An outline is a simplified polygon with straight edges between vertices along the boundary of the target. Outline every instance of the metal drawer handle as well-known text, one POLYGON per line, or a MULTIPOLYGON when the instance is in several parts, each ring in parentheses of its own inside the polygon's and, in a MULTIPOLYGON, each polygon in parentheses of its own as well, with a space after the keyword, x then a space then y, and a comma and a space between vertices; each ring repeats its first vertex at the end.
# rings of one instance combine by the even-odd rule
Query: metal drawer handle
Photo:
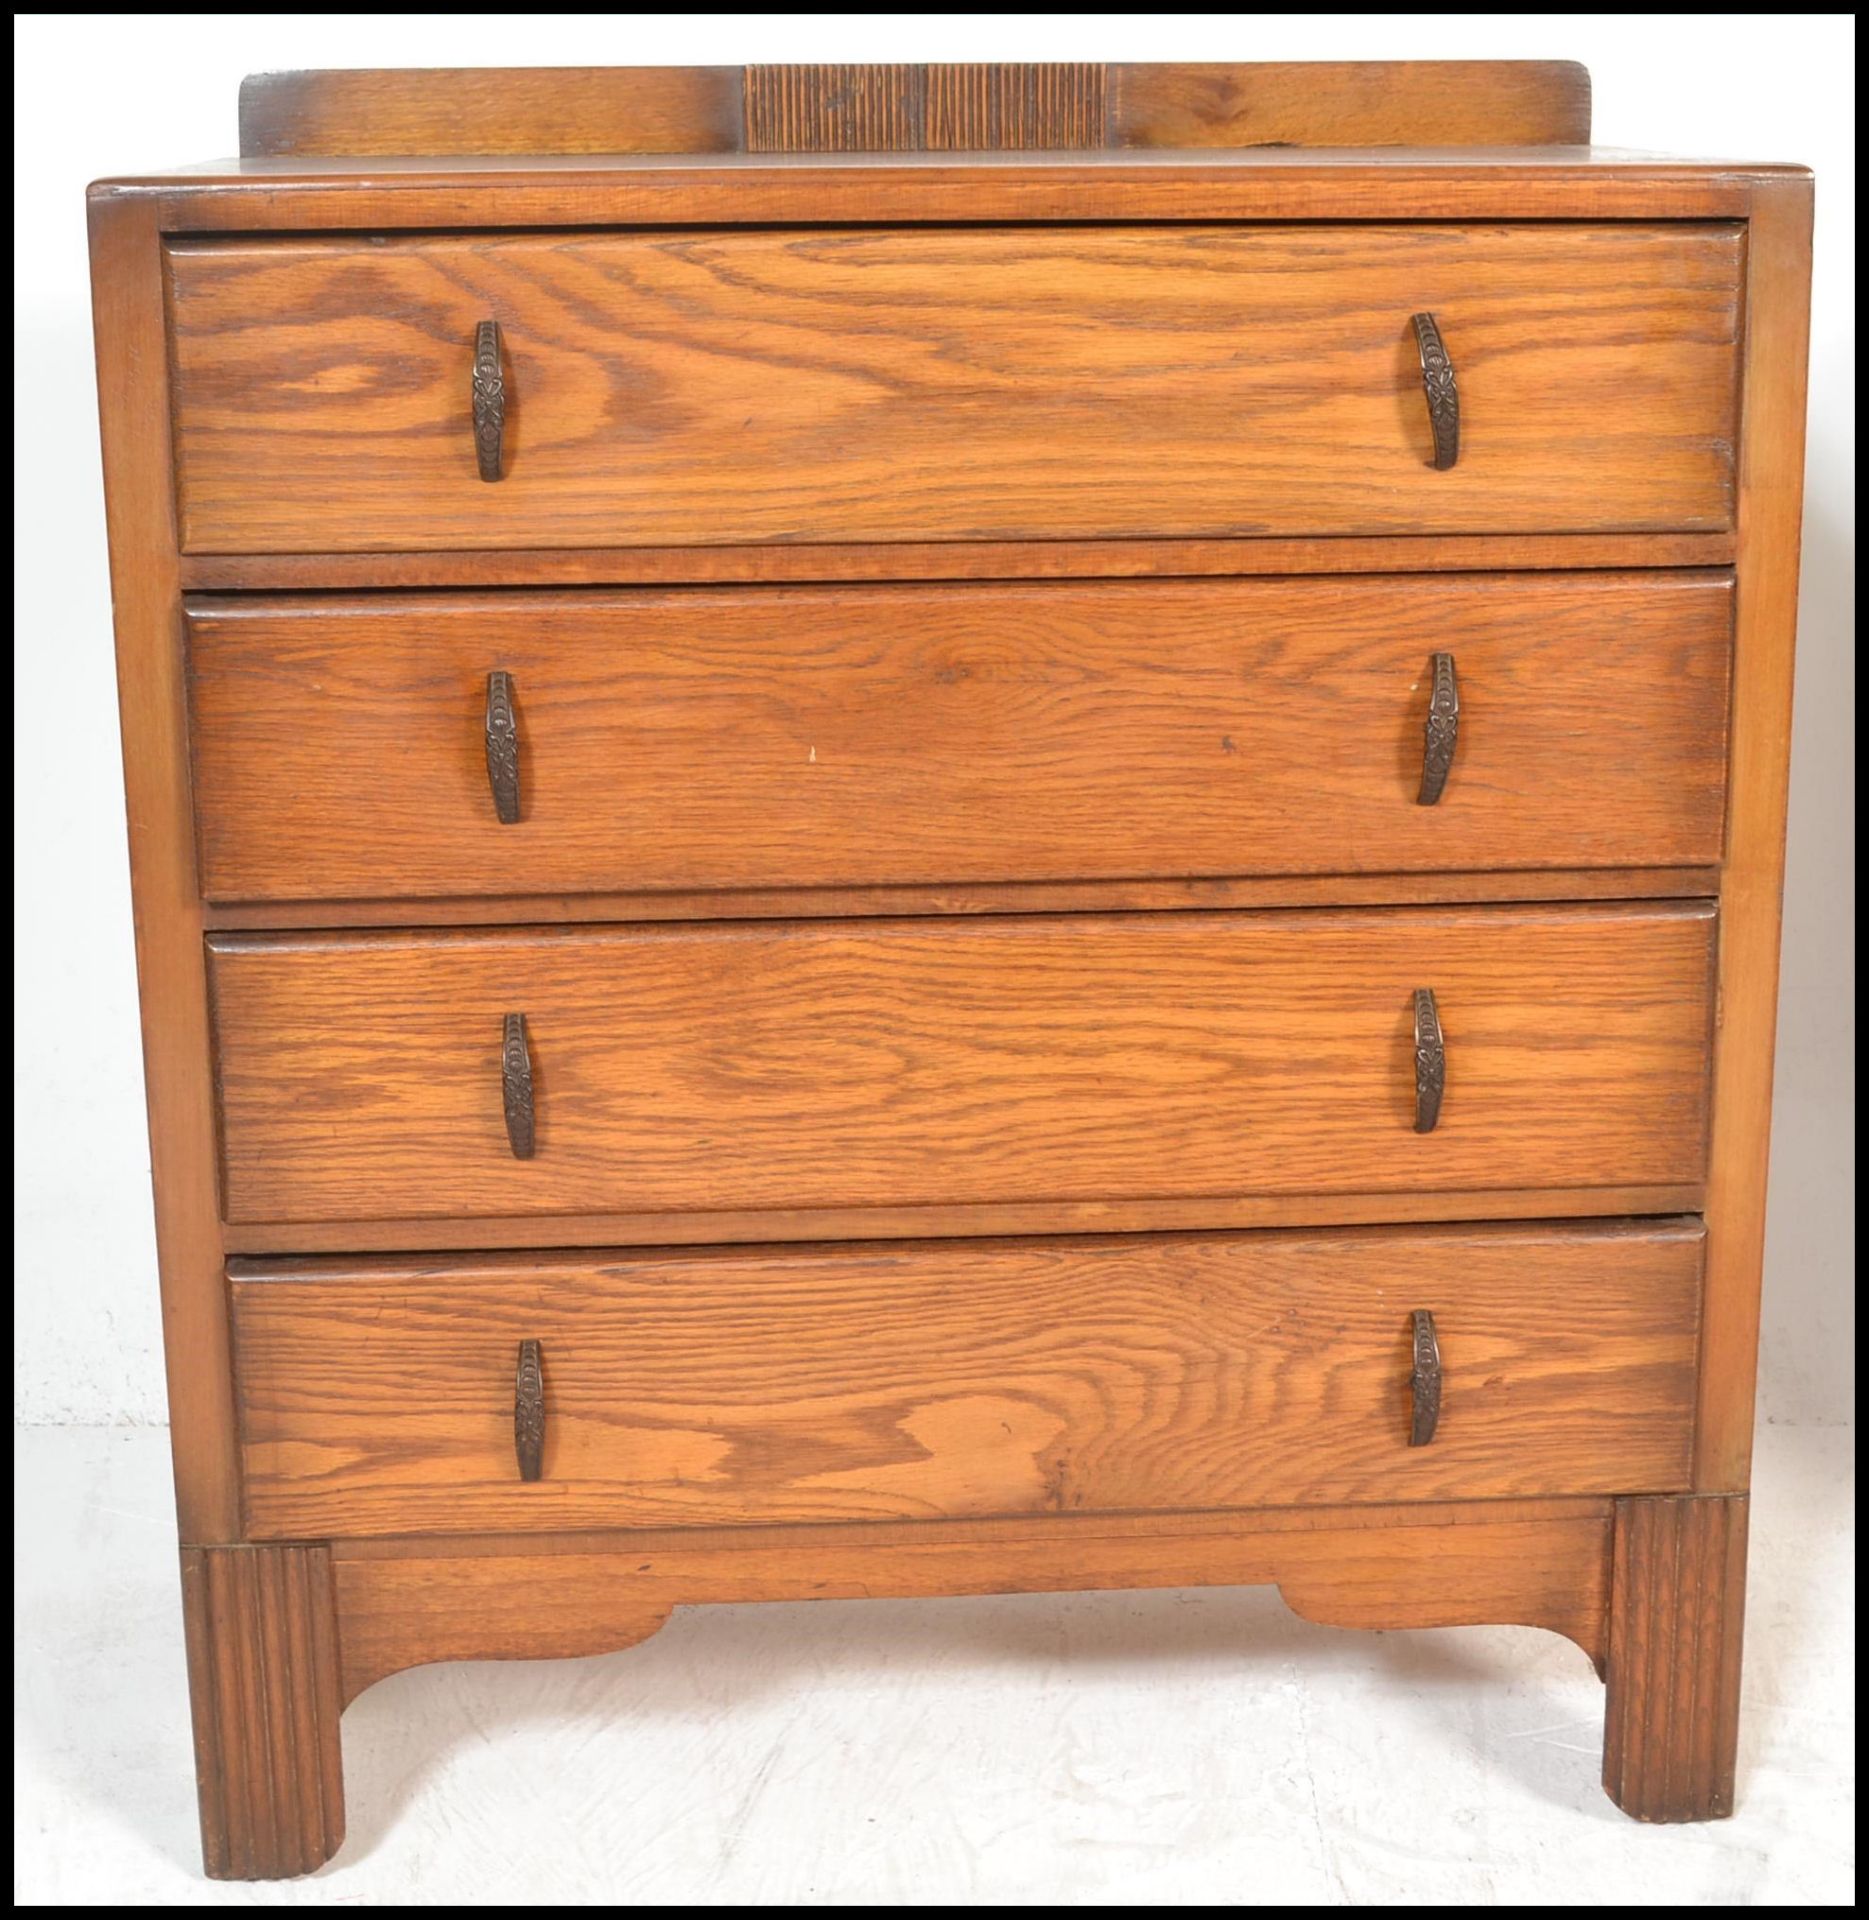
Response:
POLYGON ((1413 994, 1414 1019, 1416 1103, 1415 1132, 1424 1134, 1434 1130, 1439 1118, 1445 1084, 1445 1051, 1443 1035, 1434 994, 1431 989, 1418 989, 1413 994))
POLYGON ((489 482, 499 481, 501 474, 506 399, 502 362, 500 328, 495 320, 481 321, 476 330, 472 383, 472 412, 474 436, 480 479, 489 482))
POLYGON ((521 1480, 530 1482, 541 1479, 545 1423, 541 1342, 529 1339, 520 1341, 515 1386, 514 1419, 515 1454, 521 1480))
POLYGON ((1424 753, 1418 803, 1426 807, 1436 804, 1442 795, 1457 745, 1459 702, 1455 660, 1452 652, 1435 652, 1430 658, 1431 700, 1425 727, 1424 753))
POLYGON ((1433 315, 1425 312, 1412 315, 1434 447, 1433 468, 1444 471, 1455 467, 1459 449, 1459 404, 1454 368, 1433 315))
POLYGON ((534 1088, 525 1017, 518 1012, 504 1015, 502 1054, 502 1088, 505 1124, 513 1156, 520 1159, 530 1159, 534 1153, 534 1088))
POLYGON ((1412 1315, 1413 1366, 1411 1376, 1412 1418, 1409 1444, 1415 1448, 1432 1442, 1437 1427, 1442 1397, 1442 1367, 1435 1324, 1431 1311, 1415 1311, 1412 1315))
POLYGON ((497 816, 502 825, 518 823, 520 816, 519 755, 513 675, 501 670, 488 674, 486 698, 485 741, 487 771, 497 816))

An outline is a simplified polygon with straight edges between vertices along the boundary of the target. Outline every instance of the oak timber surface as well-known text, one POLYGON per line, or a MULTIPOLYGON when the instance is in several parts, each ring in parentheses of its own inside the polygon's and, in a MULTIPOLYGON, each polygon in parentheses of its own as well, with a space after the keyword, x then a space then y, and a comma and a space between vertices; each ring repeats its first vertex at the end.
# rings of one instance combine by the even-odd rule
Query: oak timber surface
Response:
POLYGON ((748 1245, 862 1239, 886 1240, 1098 1232, 1205 1231, 1244 1228, 1650 1216, 1698 1211, 1705 1201, 1703 1184, 1687 1183, 1550 1188, 1434 1189, 1139 1199, 885 1205, 844 1208, 745 1209, 451 1216, 403 1219, 235 1223, 224 1228, 226 1250, 240 1256, 521 1248, 748 1245))
POLYGON ((1745 432, 1742 445, 1741 588, 1735 638, 1736 723, 1732 735, 1729 845, 1721 884, 1718 1001, 1722 1014, 1713 1071, 1716 1120, 1710 1141, 1707 1210, 1712 1236, 1706 1283, 1705 1364, 1697 1436, 1696 1491, 1743 1492, 1747 1485, 1756 1392, 1767 1190, 1797 620, 1812 256, 1812 188, 1808 176, 1780 181, 1763 193, 1748 232, 1745 432))
POLYGON ((222 1096, 226 1217, 235 1222, 1051 1200, 1691 1182, 1703 1171, 1713 918, 1704 906, 1206 913, 464 933, 212 936, 210 946, 222 1096), (536 1094, 536 1158, 514 1159, 501 1112, 501 1017, 525 1014, 536 1094), (1412 991, 1435 990, 1447 1043, 1447 1093, 1438 1130, 1415 1133, 1412 991))
POLYGON ((1608 1686, 1603 1782, 1611 1798, 1635 1818, 1663 1823, 1724 1818, 1733 1812, 1739 1715, 1749 1501, 1743 1494, 1671 1499, 1632 1498, 1617 1501, 1609 1625, 1608 1686))
POLYGON ((878 149, 1327 146, 1438 143, 1476 146, 1586 142, 1590 123, 1590 82, 1582 66, 1562 61, 1413 61, 1393 62, 877 65, 316 70, 248 75, 240 94, 241 151, 248 156, 590 153, 594 154, 878 149))
POLYGON ((294 1876, 315 1871, 341 1844, 345 1826, 339 1722, 342 1705, 336 1607, 328 1549, 319 1546, 183 1548, 181 1573, 196 1748, 204 1866, 215 1879, 294 1876))
POLYGON ((1457 535, 946 543, 823 543, 790 546, 606 547, 387 553, 183 556, 178 565, 182 586, 191 593, 318 590, 717 585, 1204 576, 1728 567, 1735 541, 1729 532, 1653 534, 1457 535))
POLYGON ((556 1255, 279 1268, 233 1286, 248 1523, 256 1535, 848 1520, 1533 1494, 1679 1485, 1690 1457, 1700 1226, 1677 1222, 1652 1226, 1418 1230, 702 1254, 556 1255), (523 1484, 513 1461, 513 1373, 518 1341, 541 1341, 546 1388, 543 1477, 523 1484), (1430 1445, 1409 1447, 1410 1313, 1434 1312, 1445 1370, 1441 1422, 1430 1445))
POLYGON ((176 243, 168 253, 183 548, 192 553, 1106 536, 1720 529, 1730 525, 1741 233, 1732 225, 1573 225, 767 232, 176 243), (478 479, 467 394, 475 327, 490 318, 503 328, 508 407, 503 478, 478 479), (1459 374, 1463 446, 1458 466, 1436 473, 1410 315, 1433 310, 1459 374))
POLYGON ((156 1235, 178 1516, 184 1543, 201 1544, 238 1538, 238 1482, 216 1165, 217 1106, 193 828, 185 656, 182 648, 173 520, 160 235, 151 202, 93 200, 90 207, 93 296, 118 694, 156 1235))
POLYGON ((204 892, 222 901, 349 899, 621 890, 814 887, 1715 863, 1723 826, 1731 577, 1667 573, 1382 578, 1034 587, 903 587, 196 602, 189 621, 194 763, 204 892), (1417 805, 1431 652, 1455 652, 1462 714, 1454 771, 1438 805, 1417 805), (510 673, 518 722, 520 820, 502 825, 490 798, 484 742, 487 676, 510 673))
POLYGON ((338 1839, 337 1708, 359 1685, 420 1660, 602 1651, 690 1602, 1273 1579, 1308 1618, 1374 1628, 1484 1620, 1554 1625, 1609 1664, 1611 1792, 1644 1819, 1730 1811, 1794 622, 1810 194, 1803 170, 1585 150, 1583 77, 1569 67, 1151 69, 1055 65, 295 76, 253 91, 247 142, 295 152, 93 188, 97 330, 160 1241, 205 1846, 214 1873, 309 1870, 338 1839), (1462 664, 1464 741, 1440 807, 1416 807, 1423 671, 1445 641, 1462 664), (1460 463, 1434 474, 1409 315, 1438 315, 1464 402, 1460 463), (497 485, 476 475, 467 370, 482 319, 505 328, 509 434, 497 485), (522 817, 498 829, 483 785, 482 685, 518 673, 522 817), (1434 1442, 1408 1448, 1408 1311, 1435 1312, 1449 1391, 1434 1442), (1450 1050, 1440 1126, 1416 1134, 1409 997, 1434 988, 1450 1050), (501 1018, 529 1021, 539 1155, 516 1161, 501 1110, 501 1018), (522 1486, 513 1452, 513 1362, 544 1340, 545 1478, 522 1486), (1176 151, 1169 142, 1370 142, 1362 147, 1176 151))
POLYGON ((707 225, 845 226, 867 222, 922 226, 991 222, 1308 221, 1744 220, 1758 197, 1786 185, 1808 190, 1808 169, 1717 160, 1691 161, 1601 147, 1387 148, 1327 150, 880 154, 271 158, 211 163, 92 184, 93 205, 140 201, 164 233, 406 233, 447 229, 614 227, 669 229, 707 225))
POLYGON ((704 1602, 1276 1583, 1291 1608, 1318 1624, 1388 1628, 1503 1623, 1535 1625, 1563 1633, 1601 1663, 1607 1607, 1609 1518, 1586 1511, 1603 1500, 1492 1501, 1091 1518, 1077 1513, 982 1521, 826 1523, 798 1529, 740 1527, 651 1531, 355 1538, 334 1543, 346 1699, 393 1671, 444 1658, 564 1657, 614 1651, 658 1629, 671 1605, 704 1602))
POLYGON ((1560 868, 1347 875, 1319 874, 1153 880, 800 889, 794 888, 404 897, 204 904, 203 927, 230 931, 756 919, 898 917, 916 915, 1147 911, 1188 908, 1204 910, 1633 899, 1708 899, 1719 891, 1717 867, 1560 868))

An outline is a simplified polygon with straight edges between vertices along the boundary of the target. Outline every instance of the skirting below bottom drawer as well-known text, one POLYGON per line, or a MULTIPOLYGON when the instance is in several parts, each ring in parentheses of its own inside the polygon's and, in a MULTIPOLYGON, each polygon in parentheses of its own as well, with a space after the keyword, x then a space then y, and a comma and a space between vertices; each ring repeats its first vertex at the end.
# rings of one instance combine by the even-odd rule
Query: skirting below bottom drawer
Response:
POLYGON ((1601 1670, 1606 1648, 1613 1501, 1552 1499, 1110 1518, 1058 1515, 1003 1521, 664 1531, 626 1535, 528 1536, 335 1542, 329 1552, 341 1622, 343 1698, 409 1666, 450 1659, 563 1658, 612 1651, 652 1635, 677 1605, 1274 1584, 1295 1612, 1322 1625, 1389 1629, 1480 1624, 1541 1626, 1574 1640, 1601 1670))
POLYGON ((1534 1227, 1413 1228, 725 1251, 240 1264, 231 1287, 249 1538, 957 1519, 1676 1490, 1689 1475, 1703 1230, 1697 1220, 1534 1227), (1411 1328, 1421 1312, 1433 1314, 1440 1350, 1438 1423, 1423 1445, 1411 1328), (536 1445, 516 1437, 516 1380, 531 1342, 538 1353, 536 1445))

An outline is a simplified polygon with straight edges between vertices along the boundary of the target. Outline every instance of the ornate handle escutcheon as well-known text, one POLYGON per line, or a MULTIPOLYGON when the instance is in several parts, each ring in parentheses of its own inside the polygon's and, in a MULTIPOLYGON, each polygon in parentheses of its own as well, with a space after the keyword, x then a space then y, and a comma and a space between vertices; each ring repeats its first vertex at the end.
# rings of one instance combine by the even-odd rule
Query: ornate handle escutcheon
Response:
POLYGON ((513 676, 505 671, 495 671, 488 674, 486 697, 485 740, 487 770, 497 816, 501 824, 516 824, 520 816, 519 753, 513 676))
POLYGON ((482 481, 495 482, 501 478, 506 399, 499 325, 488 319, 477 326, 472 377, 472 419, 479 474, 482 481))
POLYGON ((513 1156, 523 1160, 533 1158, 535 1141, 533 1079, 525 1017, 518 1012, 504 1015, 501 1069, 505 1124, 513 1156))
POLYGON ((1413 1366, 1411 1375, 1412 1417, 1409 1445, 1418 1447, 1430 1444, 1437 1428, 1442 1396, 1442 1367, 1435 1324, 1431 1311, 1415 1311, 1412 1315, 1413 1366))
POLYGON ((1433 314, 1422 312, 1411 317, 1417 343, 1434 448, 1433 468, 1444 471, 1455 467, 1459 450, 1459 404, 1454 368, 1433 314))
POLYGON ((1450 652, 1435 652, 1430 659, 1431 697, 1425 728, 1424 753, 1418 803, 1426 807, 1436 804, 1442 795, 1457 745, 1459 706, 1458 687, 1454 655, 1450 652))
POLYGON ((1439 1118, 1445 1084, 1445 1051, 1443 1035, 1434 994, 1427 988, 1413 992, 1416 1096, 1415 1131, 1424 1134, 1434 1130, 1439 1118))
POLYGON ((541 1479, 545 1423, 541 1342, 529 1339, 520 1341, 515 1386, 514 1421, 515 1454, 521 1479, 529 1482, 541 1479))

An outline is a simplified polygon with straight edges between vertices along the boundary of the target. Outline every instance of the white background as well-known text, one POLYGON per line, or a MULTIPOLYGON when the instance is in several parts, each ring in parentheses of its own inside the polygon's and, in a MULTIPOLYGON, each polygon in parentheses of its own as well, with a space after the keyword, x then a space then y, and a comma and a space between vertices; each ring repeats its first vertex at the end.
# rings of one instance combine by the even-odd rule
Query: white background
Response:
POLYGON ((24 16, 18 35, 16 136, 16 905, 23 930, 16 952, 16 1416, 29 1423, 149 1423, 165 1419, 90 338, 82 191, 90 179, 235 152, 237 84, 246 72, 309 66, 664 64, 828 60, 1574 57, 1593 72, 1597 144, 1812 165, 1818 176, 1807 510, 1762 1369, 1763 1418, 1829 1424, 1849 1418, 1853 1330, 1853 22, 1841 15, 1602 16, 1110 15, 1075 28, 1051 16, 444 15, 24 16))
POLYGON ((1849 1457, 1848 1397, 1852 1289, 1853 531, 1853 27, 1845 16, 1102 16, 1078 28, 1051 16, 503 16, 24 16, 18 42, 16 487, 17 1227, 19 1502, 15 1895, 27 1904, 765 1904, 1832 1905, 1851 1900, 1849 1457), (241 75, 292 66, 966 59, 1271 59, 1575 57, 1593 70, 1599 143, 1814 166, 1819 175, 1813 396, 1762 1404, 1786 1428, 1761 1435, 1737 1819, 1712 1828, 1640 1829, 1595 1786, 1603 1691, 1574 1647, 1529 1629, 1337 1635, 1297 1623, 1266 1591, 1232 1590, 686 1610, 645 1646, 611 1660, 450 1666, 393 1677, 344 1717, 351 1839, 325 1875, 280 1887, 209 1886, 198 1877, 167 1472, 158 1332, 80 199, 88 179, 231 153, 241 75))

